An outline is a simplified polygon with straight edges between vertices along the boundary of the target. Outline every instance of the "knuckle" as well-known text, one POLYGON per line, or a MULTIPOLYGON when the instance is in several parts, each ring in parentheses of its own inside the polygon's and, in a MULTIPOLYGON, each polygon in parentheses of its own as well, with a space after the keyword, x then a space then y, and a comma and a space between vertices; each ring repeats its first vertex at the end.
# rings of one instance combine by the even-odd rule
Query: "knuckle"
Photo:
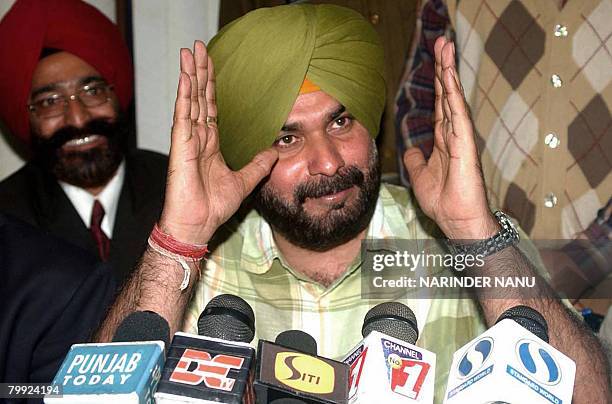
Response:
POLYGON ((174 124, 178 124, 186 122, 186 121, 190 121, 191 119, 190 117, 182 116, 175 116, 173 119, 174 124))
POLYGON ((263 174, 267 172, 267 165, 263 157, 261 156, 256 156, 253 160, 253 167, 258 173, 259 174, 263 174))

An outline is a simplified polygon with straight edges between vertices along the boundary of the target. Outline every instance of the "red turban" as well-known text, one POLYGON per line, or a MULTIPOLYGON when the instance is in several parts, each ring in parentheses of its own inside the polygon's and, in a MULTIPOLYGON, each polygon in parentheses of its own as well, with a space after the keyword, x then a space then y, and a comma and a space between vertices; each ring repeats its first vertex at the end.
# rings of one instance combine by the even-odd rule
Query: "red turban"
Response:
POLYGON ((94 7, 79 0, 18 0, 0 22, 0 117, 13 134, 29 145, 30 133, 28 112, 26 107, 31 88, 32 77, 43 48, 59 49, 74 54, 98 70, 107 82, 114 85, 114 89, 123 110, 129 105, 133 95, 133 81, 132 66, 129 51, 116 25, 94 7))

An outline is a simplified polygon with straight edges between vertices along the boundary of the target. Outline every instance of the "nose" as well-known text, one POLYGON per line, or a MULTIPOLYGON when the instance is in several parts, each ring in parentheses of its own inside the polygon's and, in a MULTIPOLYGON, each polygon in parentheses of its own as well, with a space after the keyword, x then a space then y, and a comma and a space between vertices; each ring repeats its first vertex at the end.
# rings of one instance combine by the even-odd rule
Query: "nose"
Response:
POLYGON ((308 147, 308 153, 309 171, 311 175, 315 175, 319 174, 327 176, 332 176, 336 174, 339 169, 345 165, 345 163, 338 147, 333 140, 326 134, 322 134, 322 135, 311 138, 308 147))
POLYGON ((73 126, 77 128, 81 128, 89 121, 91 117, 88 108, 84 106, 80 100, 78 98, 74 99, 68 99, 64 117, 66 124, 73 126))

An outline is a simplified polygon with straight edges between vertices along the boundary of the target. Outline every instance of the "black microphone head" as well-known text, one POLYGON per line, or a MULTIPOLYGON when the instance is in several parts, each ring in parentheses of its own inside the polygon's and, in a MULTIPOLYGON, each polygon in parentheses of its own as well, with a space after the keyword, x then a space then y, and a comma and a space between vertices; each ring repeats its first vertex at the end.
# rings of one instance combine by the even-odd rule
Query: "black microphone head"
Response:
POLYGON ((549 342, 548 329, 547 323, 543 316, 536 310, 530 307, 522 305, 518 305, 511 308, 502 313, 496 322, 497 323, 505 319, 509 319, 513 320, 526 329, 547 343, 549 342))
POLYGON ((118 327, 113 338, 113 342, 127 342, 150 341, 155 341, 162 340, 167 348, 170 342, 170 330, 168 322, 163 317, 156 313, 151 311, 137 311, 128 315, 118 327))
POLYGON ((372 331, 376 330, 386 335, 394 337, 414 345, 418 337, 418 331, 416 318, 412 310, 407 306, 398 302, 386 302, 377 305, 372 308, 366 313, 362 329, 362 334, 364 338, 372 331))
POLYGON ((198 321, 198 334, 202 336, 223 339, 228 341, 243 342, 249 343, 253 340, 255 333, 255 322, 253 310, 249 304, 241 298, 237 296, 229 294, 223 294, 217 296, 210 300, 201 314, 198 321))
POLYGON ((287 348, 296 350, 313 356, 317 356, 317 344, 314 338, 309 334, 300 330, 287 330, 280 333, 276 338, 275 343, 283 346, 287 348))

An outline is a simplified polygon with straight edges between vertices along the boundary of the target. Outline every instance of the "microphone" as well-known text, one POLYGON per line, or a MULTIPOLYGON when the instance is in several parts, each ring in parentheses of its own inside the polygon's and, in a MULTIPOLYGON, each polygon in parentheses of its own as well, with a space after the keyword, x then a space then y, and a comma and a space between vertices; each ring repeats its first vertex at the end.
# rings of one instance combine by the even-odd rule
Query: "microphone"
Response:
POLYGON ((312 336, 300 330, 289 330, 279 334, 274 343, 263 340, 259 341, 254 387, 258 404, 288 404, 305 403, 309 404, 326 403, 347 403, 349 369, 346 364, 318 356, 316 342, 312 336))
POLYGON ((211 299, 200 316, 198 322, 198 335, 230 341, 250 343, 253 339, 255 334, 255 325, 254 312, 248 303, 241 298, 237 296, 229 294, 224 294, 211 299))
POLYGON ((385 302, 371 308, 365 316, 362 330, 363 340, 342 360, 351 368, 350 379, 349 403, 410 403, 414 402, 425 403, 433 403, 436 354, 414 345, 418 337, 418 331, 416 317, 410 308, 400 302, 385 302))
POLYGON ((254 403, 254 394, 252 389, 253 369, 255 361, 255 351, 249 344, 255 336, 255 323, 253 311, 249 304, 238 296, 224 294, 215 297, 207 304, 198 321, 198 336, 180 332, 175 334, 169 349, 165 367, 155 397, 157 403, 254 403))
POLYGON ((134 342, 154 340, 159 340, 164 342, 164 346, 168 346, 170 341, 170 330, 168 322, 160 315, 151 311, 138 311, 128 315, 118 327, 113 338, 112 342, 134 342))
POLYGON ((306 353, 313 356, 317 356, 317 344, 314 338, 309 334, 300 330, 286 330, 277 335, 275 342, 277 345, 281 345, 287 348, 306 353))
POLYGON ((61 397, 46 396, 43 402, 48 403, 105 402, 119 400, 123 403, 153 403, 153 394, 160 379, 164 361, 164 348, 169 340, 169 325, 164 318, 155 313, 138 311, 127 316, 118 328, 111 343, 76 344, 72 346, 52 383, 61 387, 61 397))
POLYGON ((542 315, 537 311, 529 306, 519 305, 511 308, 502 313, 496 322, 496 324, 505 319, 509 319, 514 321, 535 335, 542 340, 547 343, 549 342, 548 326, 546 321, 542 315))
POLYGON ((571 403, 574 383, 576 366, 574 361, 548 344, 548 326, 542 315, 534 309, 527 306, 515 306, 504 312, 493 327, 455 352, 448 380, 444 403, 487 403, 491 402, 510 403, 550 404, 571 403))

